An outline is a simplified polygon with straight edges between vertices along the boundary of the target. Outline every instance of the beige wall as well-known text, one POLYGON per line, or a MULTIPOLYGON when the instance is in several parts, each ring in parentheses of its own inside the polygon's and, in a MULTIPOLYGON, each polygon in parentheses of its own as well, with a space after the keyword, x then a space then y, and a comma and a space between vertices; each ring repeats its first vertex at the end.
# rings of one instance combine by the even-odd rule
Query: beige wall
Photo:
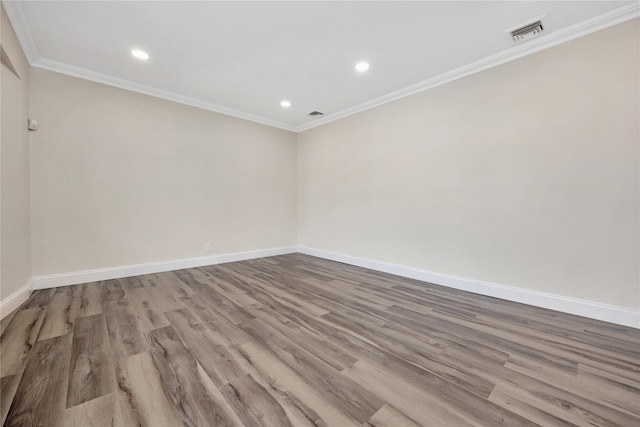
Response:
POLYGON ((32 69, 30 87, 27 64, 3 13, 2 42, 24 79, 18 80, 2 68, 2 205, 1 286, 2 298, 24 285, 31 276, 204 256, 203 243, 212 242, 214 255, 292 245, 297 242, 301 245, 458 276, 636 309, 640 308, 639 64, 638 19, 472 76, 296 135, 285 131, 39 69, 32 69), (31 116, 40 122, 40 131, 28 135, 25 127, 29 86, 31 116), (29 146, 31 150, 31 238, 29 219, 29 146), (33 268, 29 255, 31 241, 33 268))
POLYGON ((34 276, 286 246, 296 244, 296 137, 294 133, 35 68, 31 75, 31 110, 41 129, 31 135, 33 272, 34 276), (203 252, 205 241, 214 247, 210 254, 203 252))
POLYGON ((15 35, 3 7, 0 7, 1 20, 0 39, 2 46, 20 77, 16 76, 2 64, 0 74, 1 82, 0 113, 1 119, 0 164, 0 301, 29 283, 31 275, 29 165, 29 137, 27 128, 29 87, 29 66, 15 35))
POLYGON ((298 243, 305 246, 499 284, 632 308, 640 308, 639 273, 639 46, 638 19, 445 85, 299 134, 298 243))

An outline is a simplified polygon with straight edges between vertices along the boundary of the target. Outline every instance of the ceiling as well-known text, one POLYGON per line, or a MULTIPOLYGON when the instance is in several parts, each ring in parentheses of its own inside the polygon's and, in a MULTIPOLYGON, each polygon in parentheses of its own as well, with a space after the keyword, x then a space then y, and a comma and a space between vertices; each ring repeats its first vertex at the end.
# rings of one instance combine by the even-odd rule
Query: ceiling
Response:
POLYGON ((55 70, 291 130, 299 131, 480 70, 617 23, 638 15, 638 2, 621 1, 401 2, 168 2, 164 1, 118 2, 77 1, 73 2, 41 1, 5 2, 5 8, 32 65, 55 70), (515 44, 507 30, 543 15, 544 32, 536 38, 515 44), (149 53, 150 59, 144 62, 131 57, 130 50, 138 47, 149 53), (368 61, 371 66, 368 72, 360 73, 353 68, 358 61, 368 61), (314 109, 325 113, 324 117, 314 118, 307 115, 314 109), (285 99, 293 104, 284 109, 279 103, 285 99))

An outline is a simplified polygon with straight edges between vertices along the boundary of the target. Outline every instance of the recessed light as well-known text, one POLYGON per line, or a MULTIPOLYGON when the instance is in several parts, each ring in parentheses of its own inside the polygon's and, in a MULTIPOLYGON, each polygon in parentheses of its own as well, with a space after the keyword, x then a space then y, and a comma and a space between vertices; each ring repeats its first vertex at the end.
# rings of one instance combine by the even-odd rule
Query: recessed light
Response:
POLYGON ((355 65, 355 69, 359 72, 365 72, 370 69, 370 64, 366 62, 360 62, 355 65))
POLYGON ((142 50, 138 49, 133 49, 132 51, 131 49, 131 54, 135 57, 141 60, 147 60, 150 58, 149 57, 148 53, 142 50))
POLYGON ((280 102, 280 105, 285 108, 287 108, 291 106, 292 105, 290 101, 286 100, 284 100, 280 102))

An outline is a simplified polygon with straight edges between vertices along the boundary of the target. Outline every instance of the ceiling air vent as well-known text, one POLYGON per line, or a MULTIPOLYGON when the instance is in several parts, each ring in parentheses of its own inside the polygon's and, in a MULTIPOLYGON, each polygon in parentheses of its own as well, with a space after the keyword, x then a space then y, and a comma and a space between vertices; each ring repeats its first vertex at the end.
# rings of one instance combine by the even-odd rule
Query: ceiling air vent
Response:
POLYGON ((323 113, 315 110, 313 111, 307 114, 310 116, 322 116, 325 114, 323 113))
POLYGON ((539 34, 544 30, 543 25, 541 19, 516 29, 510 31, 514 42, 518 42, 530 38, 539 34))

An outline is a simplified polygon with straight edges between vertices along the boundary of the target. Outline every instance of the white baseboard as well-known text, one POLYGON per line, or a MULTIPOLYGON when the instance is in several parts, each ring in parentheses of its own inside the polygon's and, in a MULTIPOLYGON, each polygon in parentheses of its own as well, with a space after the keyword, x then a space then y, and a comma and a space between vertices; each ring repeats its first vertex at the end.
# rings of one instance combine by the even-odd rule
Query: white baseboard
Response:
POLYGON ((98 281, 156 273, 224 263, 292 253, 296 252, 296 247, 282 247, 243 252, 182 259, 131 265, 73 272, 32 277, 33 289, 41 289, 86 283, 98 281))
POLYGON ((2 319, 8 315, 12 312, 28 299, 31 293, 32 287, 32 281, 28 281, 25 285, 17 290, 7 297, 0 301, 0 319, 2 319))
POLYGON ((280 255, 297 252, 392 274, 478 294, 554 310, 640 329, 640 311, 601 303, 542 292, 518 288, 435 272, 308 247, 283 247, 243 252, 132 265, 33 277, 30 283, 0 302, 0 316, 4 317, 28 298, 31 289, 41 289, 85 283, 182 269, 280 255))
POLYGON ((401 276, 474 293, 549 309, 636 328, 640 328, 640 311, 596 302, 536 291, 500 285, 473 279, 454 276, 410 267, 363 258, 298 245, 297 251, 300 253, 401 276))

